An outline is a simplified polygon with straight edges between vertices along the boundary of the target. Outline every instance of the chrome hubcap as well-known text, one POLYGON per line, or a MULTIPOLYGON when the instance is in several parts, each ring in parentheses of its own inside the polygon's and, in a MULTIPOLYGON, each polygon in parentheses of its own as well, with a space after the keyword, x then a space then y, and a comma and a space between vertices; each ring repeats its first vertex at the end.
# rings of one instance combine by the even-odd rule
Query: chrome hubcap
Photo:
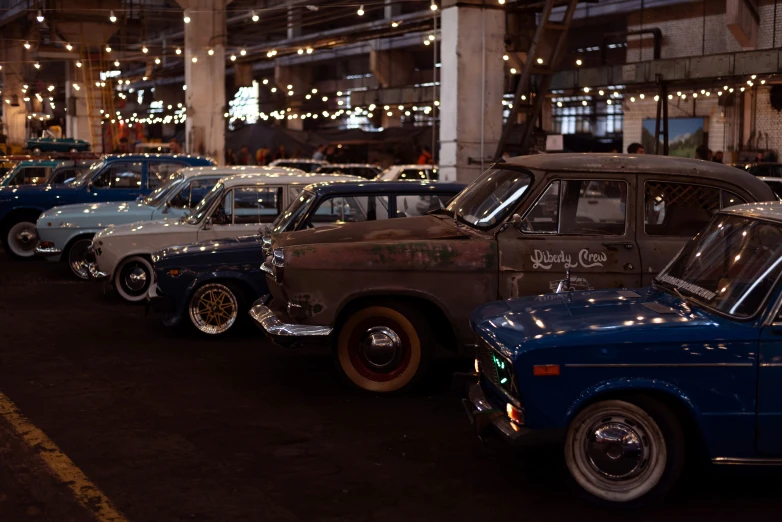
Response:
POLYGON ((139 267, 133 267, 127 275, 126 280, 126 286, 130 289, 134 291, 138 291, 143 289, 146 285, 147 281, 147 273, 143 268, 139 267))
POLYGON ((627 420, 610 418, 611 419, 603 419, 589 430, 589 434, 585 441, 585 450, 590 464, 595 471, 609 480, 625 480, 635 477, 643 471, 647 458, 648 449, 645 444, 643 437, 635 428, 632 422, 627 420))
POLYGON ((80 241, 71 247, 68 260, 73 273, 77 276, 83 279, 89 279, 89 270, 88 263, 86 258, 87 254, 87 249, 90 244, 90 241, 80 241))
POLYGON ((38 242, 38 236, 34 225, 29 223, 22 223, 14 227, 13 238, 18 248, 23 251, 32 251, 36 246, 38 242))
POLYGON ((396 358, 402 347, 402 343, 400 337, 391 329, 385 326, 379 326, 368 329, 362 337, 359 343, 359 350, 368 365, 377 369, 381 369, 391 364, 396 358))

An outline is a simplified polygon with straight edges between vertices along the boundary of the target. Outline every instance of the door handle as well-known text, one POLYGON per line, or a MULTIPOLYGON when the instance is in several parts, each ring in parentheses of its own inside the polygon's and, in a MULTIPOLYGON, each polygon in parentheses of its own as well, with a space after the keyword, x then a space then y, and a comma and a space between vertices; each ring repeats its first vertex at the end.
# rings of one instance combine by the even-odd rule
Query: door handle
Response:
POLYGON ((622 247, 627 250, 631 250, 634 248, 634 244, 631 242, 606 242, 602 245, 608 248, 614 250, 620 247, 622 247))

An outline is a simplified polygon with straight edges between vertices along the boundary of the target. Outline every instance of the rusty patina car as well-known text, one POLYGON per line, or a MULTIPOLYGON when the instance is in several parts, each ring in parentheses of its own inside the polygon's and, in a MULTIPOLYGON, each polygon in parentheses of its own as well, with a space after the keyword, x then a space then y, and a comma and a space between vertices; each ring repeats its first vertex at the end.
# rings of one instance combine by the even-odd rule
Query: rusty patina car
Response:
POLYGON ((405 391, 419 380, 436 349, 469 353, 474 350, 474 336, 469 327, 468 316, 478 305, 495 300, 539 294, 538 300, 545 301, 567 271, 580 290, 641 287, 650 283, 690 238, 703 228, 715 211, 738 203, 776 200, 771 188, 750 174, 718 163, 648 155, 561 154, 519 157, 494 165, 446 206, 421 217, 385 221, 339 222, 297 232, 278 234, 267 240, 265 267, 271 295, 257 300, 250 313, 272 340, 285 346, 318 343, 332 347, 338 369, 349 382, 365 390, 381 393, 405 391))

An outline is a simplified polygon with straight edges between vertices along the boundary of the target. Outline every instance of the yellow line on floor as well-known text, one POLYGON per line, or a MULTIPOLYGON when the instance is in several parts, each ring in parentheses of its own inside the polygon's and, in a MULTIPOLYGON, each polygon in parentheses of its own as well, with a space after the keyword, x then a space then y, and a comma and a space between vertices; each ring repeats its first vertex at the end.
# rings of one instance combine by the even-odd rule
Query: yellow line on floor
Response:
POLYGON ((109 499, 99 490, 61 449, 39 429, 26 418, 6 395, 0 392, 0 415, 7 420, 17 434, 27 444, 41 457, 51 470, 56 478, 69 488, 78 502, 94 515, 99 522, 127 522, 126 518, 114 507, 109 499))

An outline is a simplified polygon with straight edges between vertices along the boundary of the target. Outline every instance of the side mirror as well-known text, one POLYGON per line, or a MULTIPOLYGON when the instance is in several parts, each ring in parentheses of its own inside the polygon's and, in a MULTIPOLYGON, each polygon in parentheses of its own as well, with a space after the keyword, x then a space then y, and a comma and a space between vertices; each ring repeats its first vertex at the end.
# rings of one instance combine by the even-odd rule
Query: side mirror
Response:
POLYGON ((203 226, 203 230, 210 230, 212 226, 212 219, 211 217, 207 217, 204 222, 203 226))
POLYGON ((522 223, 523 221, 520 215, 518 214, 513 214, 511 220, 511 224, 513 224, 517 229, 521 230, 522 223))

